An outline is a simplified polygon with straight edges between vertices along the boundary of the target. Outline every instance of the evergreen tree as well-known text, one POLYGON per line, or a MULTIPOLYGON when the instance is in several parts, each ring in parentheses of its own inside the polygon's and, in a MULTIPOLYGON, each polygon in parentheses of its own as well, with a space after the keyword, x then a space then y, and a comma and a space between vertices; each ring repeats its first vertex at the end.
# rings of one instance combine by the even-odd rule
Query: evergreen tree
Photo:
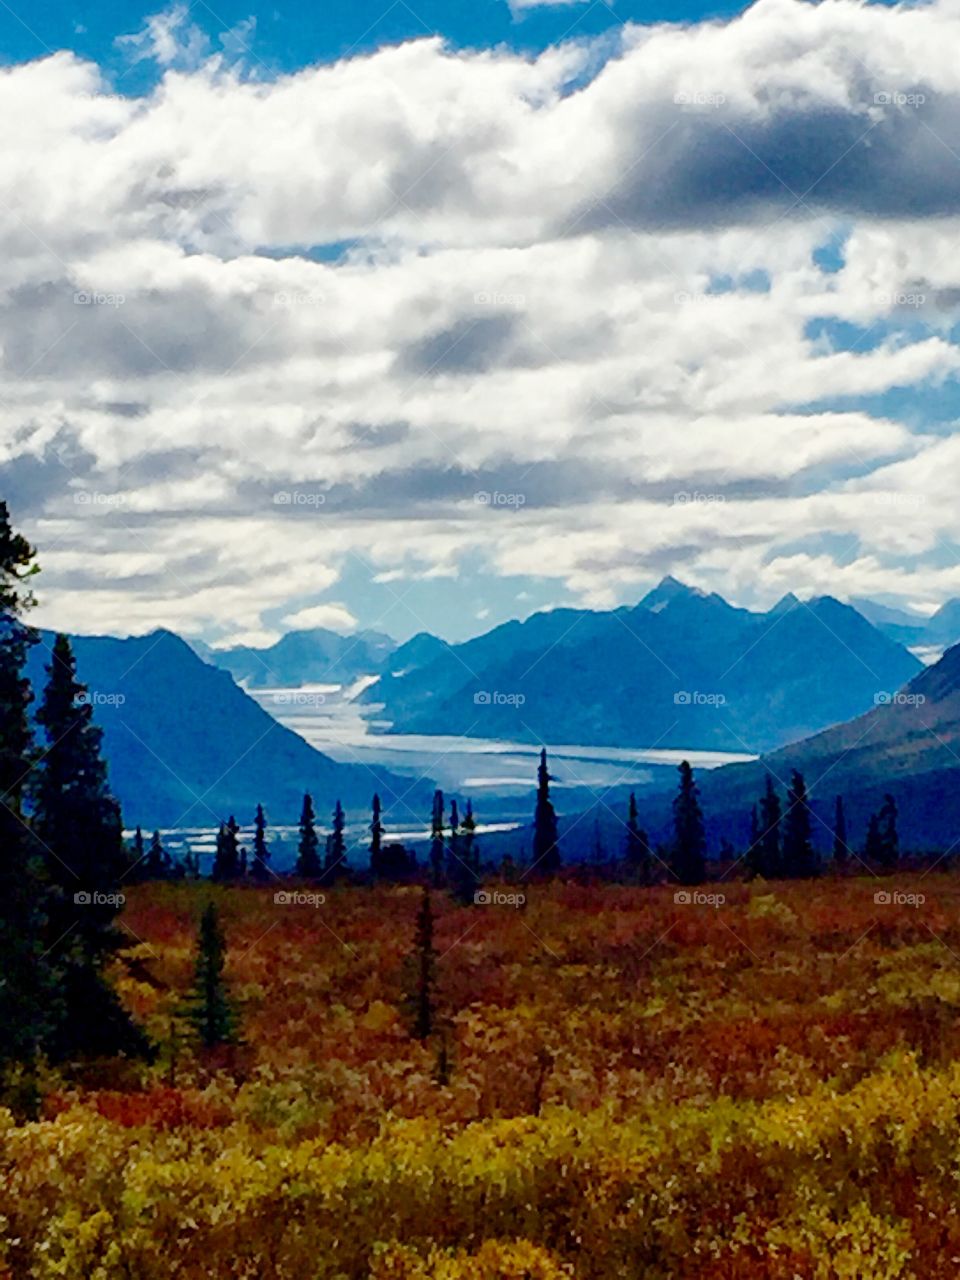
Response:
POLYGON ((319 839, 315 826, 315 815, 311 794, 304 794, 299 826, 300 832, 296 870, 297 875, 306 879, 318 879, 322 873, 322 867, 319 855, 319 839))
POLYGON ((680 779, 678 793, 673 802, 674 826, 673 871, 678 881, 685 885, 695 885, 703 882, 705 871, 705 838, 703 817, 699 803, 699 793, 689 761, 682 761, 679 767, 680 779))
POLYGON ((431 832, 430 861, 433 883, 436 888, 444 884, 444 865, 445 861, 444 838, 444 801, 443 792, 438 789, 434 794, 431 821, 431 832))
POLYGON ((480 866, 476 832, 476 823, 473 812, 471 800, 467 799, 465 814, 461 825, 462 839, 462 848, 461 853, 463 861, 469 869, 475 880, 479 879, 480 866))
POLYGON ((812 828, 810 808, 803 776, 799 771, 793 770, 787 796, 787 808, 784 823, 783 850, 784 874, 796 878, 807 878, 819 873, 819 861, 812 845, 812 828))
POLYGON ((432 1032, 434 1019, 435 956, 434 939, 434 921, 429 888, 425 886, 417 918, 415 944, 417 973, 415 1003, 414 1035, 421 1040, 426 1040, 432 1032))
POLYGON ((461 838, 459 813, 457 801, 452 799, 450 809, 450 832, 448 846, 448 875, 452 878, 458 878, 463 868, 461 859, 460 838, 461 838))
POLYGON ((884 852, 878 815, 874 813, 869 817, 864 849, 864 858, 867 863, 873 865, 882 865, 884 852))
POLYGON ((130 858, 130 864, 125 878, 138 882, 148 878, 148 872, 146 863, 145 844, 141 828, 138 824, 136 828, 130 858))
POLYGON ((842 796, 838 795, 835 801, 835 813, 833 839, 833 861, 837 870, 844 870, 848 864, 849 852, 844 804, 842 796))
POLYGON ((549 772, 546 748, 541 750, 538 772, 538 786, 534 822, 532 870, 544 875, 553 875, 559 872, 562 864, 558 844, 558 825, 555 810, 550 797, 549 784, 552 778, 549 772))
POLYGON ((226 823, 222 822, 217 837, 215 858, 212 873, 213 881, 223 883, 235 880, 240 874, 240 860, 238 843, 239 827, 232 814, 226 823))
POLYGON ((378 878, 384 877, 386 869, 384 864, 383 847, 384 828, 381 819, 381 802, 378 794, 374 794, 372 804, 372 818, 370 828, 371 833, 370 854, 370 863, 371 873, 378 878))
POLYGON ((201 918, 195 966, 194 984, 187 1002, 187 1016, 203 1047, 210 1048, 237 1042, 237 1017, 228 993, 223 973, 226 953, 226 944, 216 907, 211 901, 205 908, 201 918))
POLYGON ((761 844, 761 835, 757 805, 755 804, 751 807, 749 844, 744 857, 744 862, 748 880, 763 875, 763 862, 761 844))
POLYGON ((4 1087, 15 1063, 30 1068, 58 1017, 54 980, 49 958, 44 956, 48 901, 37 847, 24 821, 24 788, 32 763, 32 736, 28 712, 31 699, 30 686, 23 673, 28 651, 39 637, 22 619, 34 602, 27 581, 37 570, 32 546, 12 529, 6 503, 0 502, 0 1087, 9 1101, 32 1111, 34 1098, 15 1099, 4 1087))
POLYGON ((122 907, 120 880, 127 866, 119 805, 108 790, 106 766, 101 755, 102 734, 92 719, 92 706, 85 687, 77 680, 75 660, 67 636, 57 635, 47 671, 49 677, 37 718, 46 733, 47 747, 40 767, 34 803, 34 822, 46 853, 46 873, 56 892, 49 911, 48 942, 61 975, 65 1011, 51 1039, 51 1053, 58 1058, 144 1052, 147 1042, 130 1020, 103 974, 107 962, 126 942, 114 922, 122 907))
POLYGON ((760 831, 756 863, 759 874, 768 879, 783 875, 783 863, 781 847, 781 801, 774 785, 773 778, 767 773, 764 796, 760 800, 759 819, 760 831))
POLYGON ((270 875, 269 863, 271 855, 266 840, 266 830, 267 824, 262 804, 258 804, 256 810, 253 855, 251 870, 251 874, 254 879, 260 882, 266 881, 270 875))
POLYGON ((625 844, 625 859, 628 875, 642 885, 649 885, 652 881, 652 868, 651 853, 646 832, 639 827, 638 818, 638 809, 635 794, 631 793, 629 799, 625 844))
POLYGON ((885 870, 894 870, 897 866, 900 855, 897 821, 898 813, 896 804, 892 795, 887 792, 878 815, 878 830, 880 842, 880 862, 885 870))
POLYGON ((147 878, 153 880, 169 878, 171 870, 171 859, 168 853, 163 848, 159 831, 155 830, 153 834, 149 851, 146 860, 146 870, 147 878))
POLYGON ((336 802, 333 817, 332 831, 328 837, 325 860, 325 878, 329 880, 336 879, 346 869, 345 820, 344 810, 339 798, 336 802))

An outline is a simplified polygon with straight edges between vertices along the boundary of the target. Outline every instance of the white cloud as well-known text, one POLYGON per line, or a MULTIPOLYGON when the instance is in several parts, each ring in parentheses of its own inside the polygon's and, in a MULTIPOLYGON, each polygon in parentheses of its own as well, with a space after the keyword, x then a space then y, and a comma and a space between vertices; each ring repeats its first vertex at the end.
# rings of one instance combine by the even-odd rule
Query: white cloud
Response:
POLYGON ((665 571, 750 598, 790 587, 932 600, 958 588, 942 546, 960 534, 948 488, 956 451, 949 422, 901 421, 893 395, 938 388, 947 397, 960 370, 952 330, 960 303, 960 163, 960 77, 949 51, 960 37, 960 11, 945 1, 913 9, 764 0, 730 23, 626 29, 620 50, 584 88, 568 91, 596 53, 576 42, 529 59, 507 51, 454 52, 433 38, 254 83, 233 65, 256 34, 251 21, 213 45, 182 4, 153 17, 122 46, 167 68, 155 92, 135 101, 111 93, 98 68, 67 53, 0 71, 0 359, 0 457, 7 494, 43 553, 42 621, 75 629, 145 630, 159 623, 197 634, 268 633, 263 615, 284 616, 283 626, 356 627, 361 605, 339 584, 340 605, 295 606, 354 575, 402 594, 422 578, 451 582, 470 573, 548 575, 583 601, 615 603, 665 571), (315 261, 296 249, 346 240, 355 246, 338 262, 315 261), (814 253, 830 240, 843 244, 840 270, 820 267, 814 253))
POLYGON ((358 623, 353 614, 343 604, 329 603, 321 603, 300 610, 283 618, 283 625, 291 630, 305 630, 315 628, 322 628, 342 633, 348 633, 356 630, 358 623))

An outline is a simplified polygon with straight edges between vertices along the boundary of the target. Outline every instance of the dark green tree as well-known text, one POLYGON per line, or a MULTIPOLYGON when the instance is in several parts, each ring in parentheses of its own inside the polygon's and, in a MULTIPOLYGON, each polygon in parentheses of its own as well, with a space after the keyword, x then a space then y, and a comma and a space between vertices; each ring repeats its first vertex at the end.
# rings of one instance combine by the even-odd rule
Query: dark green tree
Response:
POLYGON ((799 771, 793 770, 787 794, 787 805, 783 828, 783 862, 785 875, 795 878, 807 878, 819 874, 819 860, 812 843, 812 828, 811 813, 804 778, 799 771))
POLYGON ((882 866, 884 855, 883 841, 881 836, 879 818, 875 813, 870 815, 865 839, 864 852, 864 859, 868 864, 882 866))
POLYGON ((221 823, 217 838, 215 858, 211 876, 215 882, 224 883, 236 880, 240 874, 240 858, 238 841, 239 827, 232 814, 226 823, 221 823))
POLYGON ((383 854, 383 843, 384 829, 381 819, 381 802, 378 794, 374 794, 372 805, 372 818, 370 826, 371 835, 370 852, 370 866, 372 874, 378 878, 384 877, 385 873, 383 854))
POLYGON ((847 867, 849 859, 849 851, 844 804, 842 796, 838 795, 835 800, 835 810, 833 840, 833 861, 836 869, 842 871, 847 867))
POLYGON ((430 861, 432 877, 434 887, 441 887, 444 882, 445 860, 444 833, 444 801, 443 792, 439 789, 434 793, 431 823, 430 861))
POLYGON ((136 882, 142 881, 148 878, 148 874, 146 862, 145 844, 141 828, 138 824, 136 828, 130 856, 129 866, 125 874, 125 879, 136 882))
POLYGON ((472 802, 468 799, 466 803, 466 807, 463 821, 461 825, 462 839, 462 859, 475 879, 479 879, 480 865, 478 843, 476 835, 476 823, 472 807, 472 802))
POLYGON ((148 879, 157 880, 170 878, 172 867, 172 861, 168 853, 164 850, 159 831, 154 830, 149 851, 146 858, 146 874, 148 879))
POLYGON ((642 885, 652 884, 652 857, 647 834, 638 824, 638 809, 635 794, 631 793, 629 799, 624 854, 627 873, 631 879, 642 885))
POLYGON ((146 1040, 124 1011, 104 972, 107 963, 127 942, 114 922, 122 909, 121 879, 127 867, 119 805, 108 789, 106 766, 101 754, 102 732, 93 722, 91 701, 84 685, 77 680, 75 660, 67 636, 58 634, 54 643, 47 684, 36 719, 45 731, 47 746, 39 769, 34 801, 34 823, 46 854, 46 874, 55 891, 49 913, 47 943, 59 972, 64 1011, 50 1043, 54 1058, 96 1057, 122 1053, 138 1054, 146 1051, 146 1040))
POLYGON ((325 879, 334 880, 342 874, 346 868, 345 819, 344 811, 340 799, 336 801, 333 817, 332 830, 328 837, 325 858, 325 879))
POLYGON ((200 923, 193 986, 187 1000, 187 1017, 202 1045, 207 1049, 237 1042, 237 1015, 229 995, 224 977, 226 943, 215 904, 211 901, 205 908, 200 923))
POLYGON ((893 795, 886 793, 878 815, 878 823, 880 843, 880 864, 886 870, 895 870, 900 858, 899 839, 897 825, 898 811, 893 795))
POLYGON ((266 832, 267 824, 262 804, 258 804, 256 809, 254 829, 254 840, 252 864, 250 869, 252 878, 262 883, 272 875, 269 866, 271 855, 266 839, 266 832))
POLYGON ((319 878, 323 870, 319 854, 319 838, 316 831, 314 806, 311 795, 307 793, 303 798, 299 827, 300 832, 296 868, 297 875, 310 880, 319 878))
POLYGON ((680 779, 678 793, 673 802, 674 838, 672 871, 680 884, 695 885, 703 881, 705 873, 705 837, 703 817, 699 802, 699 793, 689 761, 682 761, 679 768, 680 779))
POLYGON ((538 772, 537 797, 534 818, 533 847, 533 860, 530 870, 542 875, 556 875, 561 867, 561 859, 558 841, 558 824, 555 810, 550 797, 549 783, 553 780, 549 772, 546 748, 541 750, 538 772))
POLYGON ((759 809, 759 826, 760 826, 757 863, 758 873, 768 879, 780 876, 784 873, 781 840, 781 825, 782 815, 781 802, 771 775, 767 774, 764 794, 761 799, 759 809))
POLYGON ((32 693, 23 672, 29 648, 39 639, 23 618, 34 602, 27 582, 37 571, 34 550, 23 537, 13 531, 6 503, 0 502, 0 1096, 25 1114, 31 1114, 37 1101, 30 1086, 28 1098, 18 1083, 19 1096, 14 1096, 12 1074, 20 1064, 32 1080, 32 1067, 59 1016, 56 980, 46 950, 48 891, 42 875, 41 846, 34 841, 24 819, 25 786, 33 763, 29 709, 32 693))

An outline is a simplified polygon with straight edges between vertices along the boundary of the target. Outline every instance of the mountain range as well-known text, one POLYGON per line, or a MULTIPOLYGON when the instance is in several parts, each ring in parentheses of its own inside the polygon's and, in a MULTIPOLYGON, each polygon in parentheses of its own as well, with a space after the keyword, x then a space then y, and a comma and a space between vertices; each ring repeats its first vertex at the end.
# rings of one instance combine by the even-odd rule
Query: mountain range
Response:
POLYGON ((852 605, 887 636, 912 649, 941 651, 960 641, 960 599, 953 598, 947 601, 932 615, 928 616, 858 598, 851 601, 852 605))
MULTIPOLYGON (((126 823, 147 826, 211 826, 233 813, 241 820, 249 820, 257 803, 262 802, 272 823, 296 824, 304 791, 310 791, 321 815, 339 798, 347 808, 368 809, 373 791, 380 792, 386 813, 394 803, 406 822, 413 808, 427 809, 432 786, 425 782, 415 784, 384 769, 335 762, 272 717, 235 683, 231 675, 204 662, 183 639, 164 629, 146 636, 122 639, 96 636, 71 637, 80 679, 87 685, 96 723, 102 726, 111 787, 121 802, 126 823)), ((53 633, 41 632, 41 642, 33 647, 26 671, 38 698, 45 682, 53 633)))
POLYGON ((921 661, 852 608, 827 595, 803 603, 789 594, 767 613, 757 613, 730 605, 719 594, 707 594, 667 577, 636 605, 607 612, 559 608, 507 623, 462 644, 448 645, 421 636, 390 655, 389 668, 360 697, 399 733, 456 735, 555 743, 761 752, 770 750, 857 715, 916 675, 921 661))
POLYGON ((265 648, 239 646, 216 650, 200 641, 193 641, 193 647, 204 660, 230 672, 236 681, 250 688, 288 688, 308 684, 351 684, 356 678, 380 672, 398 646, 389 636, 368 629, 346 636, 321 627, 287 633, 273 645, 265 648))

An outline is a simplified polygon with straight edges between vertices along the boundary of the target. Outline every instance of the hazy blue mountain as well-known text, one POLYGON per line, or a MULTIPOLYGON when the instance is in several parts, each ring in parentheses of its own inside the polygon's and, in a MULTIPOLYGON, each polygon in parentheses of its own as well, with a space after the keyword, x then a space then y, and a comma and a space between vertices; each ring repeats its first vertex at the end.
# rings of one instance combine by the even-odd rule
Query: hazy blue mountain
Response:
POLYGON ((764 752, 867 710, 878 696, 895 691, 921 669, 919 661, 852 608, 826 596, 804 603, 788 595, 769 613, 753 613, 667 578, 637 605, 606 612, 562 608, 503 625, 466 643, 442 648, 431 661, 399 675, 386 675, 362 695, 366 703, 383 705, 383 716, 397 732, 457 734, 562 743, 764 752))
MULTIPOLYGON (((296 823, 304 790, 310 791, 321 815, 340 797, 346 807, 368 807, 373 790, 379 790, 386 809, 397 796, 413 809, 426 807, 430 787, 426 783, 415 785, 387 771, 334 762, 270 716, 236 684, 229 673, 206 664, 185 641, 163 629, 146 636, 125 639, 81 636, 73 639, 79 675, 89 688, 97 723, 102 726, 112 788, 122 803, 127 824, 206 826, 232 813, 247 821, 260 800, 273 823, 296 823)), ((42 633, 44 643, 32 649, 28 672, 37 695, 43 687, 52 634, 42 633)), ((397 816, 409 821, 410 811, 400 805, 397 816)))
POLYGON ((944 649, 960 641, 960 599, 949 599, 930 617, 905 610, 887 606, 868 600, 855 599, 852 604, 880 630, 885 634, 903 644, 918 648, 944 649))
POLYGON ((351 635, 342 635, 323 628, 289 632, 273 645, 262 649, 242 645, 221 651, 201 643, 193 645, 204 660, 230 672, 237 681, 254 688, 294 687, 303 684, 348 684, 360 676, 374 674, 380 671, 396 649, 396 644, 389 636, 373 631, 361 631, 351 635))

